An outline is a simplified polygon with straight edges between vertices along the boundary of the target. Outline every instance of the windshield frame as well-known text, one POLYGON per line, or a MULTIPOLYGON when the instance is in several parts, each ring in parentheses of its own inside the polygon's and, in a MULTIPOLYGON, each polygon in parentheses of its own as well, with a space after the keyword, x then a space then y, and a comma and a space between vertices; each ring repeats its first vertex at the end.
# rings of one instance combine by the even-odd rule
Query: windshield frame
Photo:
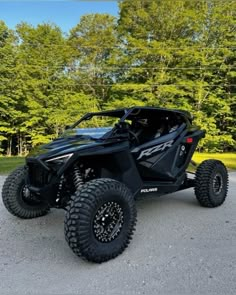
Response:
POLYGON ((119 122, 123 122, 128 115, 132 112, 133 108, 131 109, 120 109, 116 110, 99 112, 87 113, 83 116, 76 122, 67 129, 73 129, 79 125, 84 121, 86 121, 90 120, 94 117, 96 116, 99 117, 111 117, 120 119, 119 122))

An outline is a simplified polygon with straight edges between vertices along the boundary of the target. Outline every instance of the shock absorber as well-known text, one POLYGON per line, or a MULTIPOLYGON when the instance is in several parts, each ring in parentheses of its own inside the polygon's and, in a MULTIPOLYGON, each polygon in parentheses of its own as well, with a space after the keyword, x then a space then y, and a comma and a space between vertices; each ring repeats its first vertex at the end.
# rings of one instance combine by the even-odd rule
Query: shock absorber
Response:
POLYGON ((58 204, 61 202, 62 190, 64 182, 64 175, 62 175, 60 179, 60 181, 58 185, 57 195, 56 202, 58 204))
POLYGON ((83 181, 81 173, 78 167, 76 166, 74 167, 73 176, 73 182, 76 190, 78 190, 84 183, 84 181, 83 181))

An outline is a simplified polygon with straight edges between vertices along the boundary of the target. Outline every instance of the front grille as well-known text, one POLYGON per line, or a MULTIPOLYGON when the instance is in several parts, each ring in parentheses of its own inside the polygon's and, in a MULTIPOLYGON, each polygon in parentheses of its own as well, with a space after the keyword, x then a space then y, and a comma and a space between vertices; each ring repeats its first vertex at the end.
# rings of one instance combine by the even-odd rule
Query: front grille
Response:
POLYGON ((34 163, 29 163, 27 164, 28 168, 28 172, 30 184, 37 187, 41 187, 47 184, 48 184, 49 178, 49 174, 47 170, 43 168, 40 164, 34 163))

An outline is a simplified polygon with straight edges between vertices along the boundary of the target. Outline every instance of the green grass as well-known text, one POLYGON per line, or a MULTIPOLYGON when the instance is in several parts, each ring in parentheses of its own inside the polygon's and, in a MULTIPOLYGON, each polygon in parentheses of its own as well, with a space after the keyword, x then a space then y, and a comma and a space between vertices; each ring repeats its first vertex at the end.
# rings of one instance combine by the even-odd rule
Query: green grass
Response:
POLYGON ((236 170, 236 153, 195 153, 193 157, 193 160, 198 164, 207 159, 217 159, 222 161, 229 169, 233 169, 236 170))
POLYGON ((24 157, 0 157, 0 174, 5 175, 3 174, 8 174, 9 172, 13 170, 17 167, 21 165, 24 165, 25 159, 24 157))
MULTIPOLYGON (((218 159, 222 161, 229 169, 232 169, 236 170, 236 153, 195 153, 193 157, 193 160, 198 164, 202 162, 203 160, 208 159, 218 159)), ((17 167, 21 165, 24 165, 25 158, 23 157, 0 157, 0 174, 5 175, 3 174, 8 174, 9 172, 13 170, 17 167)))

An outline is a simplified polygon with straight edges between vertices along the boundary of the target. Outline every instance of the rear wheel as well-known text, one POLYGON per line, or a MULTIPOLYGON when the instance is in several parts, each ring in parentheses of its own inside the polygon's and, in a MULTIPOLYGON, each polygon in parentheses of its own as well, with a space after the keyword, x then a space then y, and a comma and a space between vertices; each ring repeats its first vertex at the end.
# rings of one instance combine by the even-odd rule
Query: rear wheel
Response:
POLYGON ((215 160, 204 160, 198 167, 196 172, 195 185, 195 194, 197 199, 202 206, 207 207, 215 207, 220 206, 224 202, 227 195, 228 187, 228 174, 227 170, 225 166, 221 161, 215 160))
POLYGON ((111 179, 97 179, 89 182, 82 186, 80 190, 73 196, 65 217, 65 237, 71 249, 76 255, 81 256, 89 261, 100 263, 106 261, 115 257, 122 253, 129 243, 135 227, 136 219, 136 210, 133 196, 127 187, 121 183, 111 179))
POLYGON ((25 183, 25 171, 24 167, 19 167, 10 174, 5 181, 2 191, 2 196, 3 202, 7 210, 12 214, 20 218, 27 219, 34 218, 45 215, 49 210, 48 205, 36 199, 34 195, 29 191, 25 183))

